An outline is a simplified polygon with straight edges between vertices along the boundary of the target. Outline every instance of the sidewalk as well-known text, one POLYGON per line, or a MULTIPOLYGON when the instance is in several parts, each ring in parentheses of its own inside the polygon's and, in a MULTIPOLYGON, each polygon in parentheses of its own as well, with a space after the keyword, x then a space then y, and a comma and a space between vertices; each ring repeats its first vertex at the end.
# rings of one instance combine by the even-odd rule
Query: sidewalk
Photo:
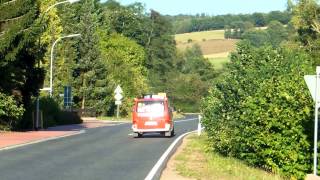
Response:
POLYGON ((52 127, 48 128, 48 129, 36 131, 18 132, 0 132, 0 150, 3 149, 31 143, 36 142, 48 140, 54 138, 69 136, 73 135, 78 134, 84 129, 90 128, 94 128, 106 126, 114 125, 114 122, 107 121, 101 121, 93 119, 88 119, 84 118, 83 124, 68 125, 52 127))

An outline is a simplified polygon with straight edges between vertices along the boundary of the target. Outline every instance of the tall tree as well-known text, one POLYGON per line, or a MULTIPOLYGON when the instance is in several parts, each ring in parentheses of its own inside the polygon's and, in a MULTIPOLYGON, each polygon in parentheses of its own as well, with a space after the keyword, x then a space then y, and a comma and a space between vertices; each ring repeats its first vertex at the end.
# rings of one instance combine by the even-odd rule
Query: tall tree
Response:
POLYGON ((57 2, 57 0, 44 0, 40 1, 40 17, 41 17, 40 21, 42 21, 40 25, 42 29, 43 32, 40 38, 41 46, 44 52, 45 52, 44 59, 42 62, 41 66, 43 67, 46 72, 46 77, 44 82, 44 86, 48 87, 49 85, 49 77, 50 69, 49 64, 50 66, 50 57, 51 47, 53 43, 56 39, 58 39, 62 32, 63 28, 61 24, 61 20, 58 14, 57 8, 55 7, 46 12, 47 8, 49 7, 57 2))
POLYGON ((170 72, 171 68, 173 68, 173 60, 176 55, 176 50, 175 43, 172 30, 172 27, 169 21, 165 17, 161 16, 157 11, 151 10, 150 17, 151 23, 149 28, 147 44, 146 43, 147 58, 146 67, 152 70, 149 73, 149 80, 151 85, 156 91, 160 91, 162 89, 157 87, 166 82, 165 76, 166 72, 170 72))
POLYGON ((77 26, 81 35, 81 39, 78 45, 79 52, 74 75, 75 77, 74 89, 76 94, 81 102, 81 108, 83 109, 86 107, 95 107, 97 100, 96 98, 100 98, 95 93, 91 93, 97 89, 96 84, 101 77, 104 70, 99 58, 100 54, 98 47, 98 38, 96 33, 98 26, 98 5, 96 0, 83 0, 79 7, 78 11, 79 15, 79 23, 77 26))
POLYGON ((31 96, 38 94, 38 90, 41 86, 44 76, 43 70, 35 67, 38 58, 39 60, 43 55, 38 53, 36 41, 37 42, 39 31, 39 29, 36 24, 36 20, 39 14, 39 5, 36 0, 5 0, 0 2, 0 75, 1 79, 0 86, 0 91, 10 94, 16 92, 22 96, 22 101, 25 106, 29 105, 31 100, 31 96))
POLYGON ((306 49, 306 50, 310 52, 314 58, 314 62, 317 66, 320 62, 320 52, 318 48, 320 44, 320 33, 320 19, 318 15, 319 15, 320 11, 320 7, 317 2, 318 1, 312 0, 300 0, 297 5, 293 8, 293 16, 292 21, 298 33, 298 39, 300 42, 306 49))
POLYGON ((148 88, 147 79, 147 71, 144 66, 145 58, 145 52, 142 46, 138 45, 135 41, 129 39, 118 34, 114 34, 108 35, 104 32, 100 31, 99 35, 100 39, 100 47, 102 58, 103 63, 106 68, 105 77, 107 78, 105 82, 107 86, 107 92, 110 93, 103 98, 105 103, 105 108, 108 107, 108 111, 112 114, 112 110, 114 109, 114 101, 112 93, 117 85, 121 85, 124 92, 123 104, 121 107, 121 111, 123 115, 127 115, 131 110, 132 104, 132 100, 134 97, 138 97, 147 92, 148 88))

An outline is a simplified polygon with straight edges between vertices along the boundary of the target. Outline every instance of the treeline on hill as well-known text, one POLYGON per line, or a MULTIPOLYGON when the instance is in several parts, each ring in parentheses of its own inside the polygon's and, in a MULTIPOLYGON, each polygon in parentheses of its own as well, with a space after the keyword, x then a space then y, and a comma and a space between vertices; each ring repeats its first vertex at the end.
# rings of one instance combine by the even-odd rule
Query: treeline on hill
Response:
POLYGON ((173 29, 176 34, 193 32, 213 30, 217 30, 221 29, 230 28, 235 29, 242 25, 247 26, 259 27, 263 27, 267 26, 270 22, 274 21, 278 21, 284 24, 288 24, 291 18, 291 15, 288 9, 285 11, 272 11, 268 13, 264 13, 242 14, 234 15, 230 14, 224 15, 210 16, 205 14, 191 15, 185 15, 169 16, 174 25, 173 29))
POLYGON ((41 94, 40 108, 44 113, 45 127, 59 124, 81 122, 77 117, 72 118, 61 110, 63 99, 59 94, 63 94, 64 86, 72 86, 73 104, 73 109, 91 109, 95 115, 113 115, 115 110, 113 91, 118 84, 122 86, 124 99, 121 108, 121 115, 130 115, 133 98, 149 92, 166 92, 176 108, 183 111, 198 112, 200 98, 205 96, 213 78, 216 74, 197 46, 192 47, 183 52, 178 52, 176 48, 171 24, 169 20, 155 11, 147 12, 140 3, 124 6, 113 0, 102 3, 98 0, 82 0, 76 3, 60 5, 45 13, 48 7, 58 2, 57 0, 5 0, 0 2, 0 121, 1 129, 32 128, 32 114, 35 108, 35 97, 41 94), (39 92, 40 88, 49 86, 50 50, 54 41, 61 37, 80 32, 80 37, 62 39, 54 49, 53 98, 48 98, 48 92, 39 92))
MULTIPOLYGON (((232 156, 240 159, 255 167, 259 167, 271 172, 278 173, 289 179, 304 179, 305 175, 312 172, 313 124, 313 116, 314 112, 313 103, 303 78, 307 74, 314 74, 315 66, 319 64, 320 20, 318 16, 320 5, 314 0, 300 0, 290 9, 292 28, 287 34, 279 32, 284 36, 280 43, 258 43, 249 36, 244 36, 242 41, 238 44, 236 52, 232 53, 230 62, 225 69, 226 73, 215 84, 210 90, 209 96, 203 101, 202 110, 204 117, 203 123, 210 140, 210 146, 212 150, 227 156, 232 156)), ((276 30, 270 27, 265 31, 274 31, 270 37, 277 37, 276 30)))

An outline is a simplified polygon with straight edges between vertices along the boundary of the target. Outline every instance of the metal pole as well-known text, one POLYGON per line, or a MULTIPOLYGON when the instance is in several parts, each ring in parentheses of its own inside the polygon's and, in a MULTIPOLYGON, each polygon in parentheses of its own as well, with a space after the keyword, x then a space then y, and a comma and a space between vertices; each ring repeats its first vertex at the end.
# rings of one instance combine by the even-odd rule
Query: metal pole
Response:
MULTIPOLYGON (((54 7, 60 4, 69 3, 67 2, 72 3, 74 3, 80 1, 78 0, 65 0, 67 1, 58 2, 48 7, 43 13, 40 19, 39 25, 41 25, 44 17, 46 13, 54 7)), ((36 109, 36 123, 35 128, 36 130, 38 125, 39 119, 39 111, 40 107, 39 102, 39 95, 37 96, 36 109)), ((39 42, 38 46, 39 50, 39 55, 40 57, 41 43, 41 34, 39 37, 39 42)), ((40 68, 40 60, 39 58, 38 65, 39 70, 40 68)))
POLYGON ((119 107, 120 105, 118 103, 117 108, 117 120, 119 117, 119 107))
POLYGON ((72 35, 63 36, 57 39, 53 44, 51 48, 51 52, 50 67, 50 91, 49 89, 50 93, 50 97, 52 97, 53 87, 53 67, 54 51, 55 45, 61 40, 65 38, 69 38, 81 36, 81 34, 70 34, 72 35))
POLYGON ((34 127, 36 131, 38 129, 39 119, 39 111, 40 105, 39 100, 39 96, 37 96, 36 105, 36 121, 34 127))
POLYGON ((50 65, 50 88, 49 93, 50 91, 50 97, 52 97, 53 85, 53 60, 54 56, 53 58, 54 53, 53 55, 54 48, 56 44, 61 38, 58 38, 53 44, 51 48, 51 52, 50 65))
POLYGON ((200 114, 198 117, 199 121, 198 119, 198 136, 202 135, 201 134, 201 121, 202 117, 200 114))
POLYGON ((320 72, 320 68, 318 65, 316 68, 316 83, 315 100, 315 117, 314 134, 314 171, 313 169, 314 175, 317 175, 317 150, 318 128, 318 81, 320 72))

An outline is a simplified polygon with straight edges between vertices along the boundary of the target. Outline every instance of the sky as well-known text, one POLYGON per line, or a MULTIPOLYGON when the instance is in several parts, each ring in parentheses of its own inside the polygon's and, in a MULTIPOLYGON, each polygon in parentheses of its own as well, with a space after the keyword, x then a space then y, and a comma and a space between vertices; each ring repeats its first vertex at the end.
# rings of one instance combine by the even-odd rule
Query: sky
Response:
MULTIPOLYGON (((123 5, 127 5, 136 2, 141 2, 146 5, 146 10, 153 9, 159 12, 164 15, 170 15, 185 14, 194 15, 198 13, 205 13, 208 15, 236 14, 242 13, 243 14, 258 12, 268 12, 276 10, 286 10, 286 4, 287 0, 116 0, 123 5)), ((105 1, 107 0, 100 0, 105 1)))

